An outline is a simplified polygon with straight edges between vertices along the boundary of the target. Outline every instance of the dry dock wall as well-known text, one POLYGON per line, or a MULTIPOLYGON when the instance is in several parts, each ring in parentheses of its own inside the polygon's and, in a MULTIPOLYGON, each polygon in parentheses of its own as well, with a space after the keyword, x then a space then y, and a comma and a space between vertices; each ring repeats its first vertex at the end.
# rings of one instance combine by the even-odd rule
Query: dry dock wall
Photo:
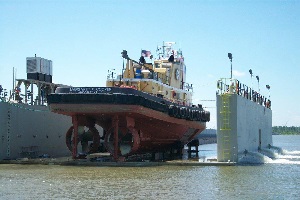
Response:
POLYGON ((35 156, 39 156, 43 154, 47 154, 54 157, 63 156, 69 156, 70 153, 65 144, 65 133, 72 124, 71 122, 71 118, 66 116, 57 114, 50 112, 46 106, 36 106, 21 104, 12 104, 4 102, 0 102, 0 160, 5 159, 14 159, 22 157, 35 156))
POLYGON ((257 103, 237 94, 222 94, 217 96, 217 153, 218 161, 223 162, 231 161, 238 162, 238 157, 247 151, 256 152, 263 148, 268 148, 268 144, 272 144, 272 113, 271 109, 257 103))

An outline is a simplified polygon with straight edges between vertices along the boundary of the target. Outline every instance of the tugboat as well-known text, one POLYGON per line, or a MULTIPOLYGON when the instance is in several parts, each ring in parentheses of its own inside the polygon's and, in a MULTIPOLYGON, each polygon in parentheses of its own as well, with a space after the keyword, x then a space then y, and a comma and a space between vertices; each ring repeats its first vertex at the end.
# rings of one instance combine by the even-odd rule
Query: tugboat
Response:
POLYGON ((114 73, 109 72, 106 83, 106 87, 60 87, 56 89, 55 93, 50 94, 47 98, 51 111, 57 113, 71 116, 73 125, 67 132, 66 137, 66 142, 68 147, 72 153, 73 159, 78 157, 77 145, 89 133, 89 140, 92 141, 90 152, 95 152, 99 149, 99 145, 103 142, 106 149, 113 157, 116 161, 121 160, 131 155, 172 151, 181 152, 182 148, 202 131, 206 128, 206 122, 210 121, 210 113, 204 110, 200 104, 196 105, 192 105, 192 93, 193 89, 192 84, 186 83, 186 68, 181 50, 176 51, 173 47, 173 42, 164 43, 161 48, 157 50, 158 59, 154 59, 150 51, 142 50, 140 60, 136 61, 130 58, 125 49, 121 54, 123 58, 123 66, 122 73, 118 76, 114 78, 114 73), (103 134, 100 136, 97 125, 103 128, 103 134), (147 63, 145 59, 154 61, 147 63))

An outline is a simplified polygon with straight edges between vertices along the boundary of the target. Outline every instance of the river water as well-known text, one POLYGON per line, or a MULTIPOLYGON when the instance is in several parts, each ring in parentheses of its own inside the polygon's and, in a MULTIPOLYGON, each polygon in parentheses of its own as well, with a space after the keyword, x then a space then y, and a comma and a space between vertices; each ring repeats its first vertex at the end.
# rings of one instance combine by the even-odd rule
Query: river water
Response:
MULTIPOLYGON (((174 166, 138 167, 94 167, 72 166, 38 165, 8 165, 4 164, 0 165, 0 199, 117 199, 223 199, 300 199, 300 136, 273 136, 273 145, 284 148, 284 154, 269 163, 261 165, 225 166, 196 166, 198 167, 174 166)), ((200 147, 200 156, 213 157, 216 153, 216 144, 204 145, 200 147)))

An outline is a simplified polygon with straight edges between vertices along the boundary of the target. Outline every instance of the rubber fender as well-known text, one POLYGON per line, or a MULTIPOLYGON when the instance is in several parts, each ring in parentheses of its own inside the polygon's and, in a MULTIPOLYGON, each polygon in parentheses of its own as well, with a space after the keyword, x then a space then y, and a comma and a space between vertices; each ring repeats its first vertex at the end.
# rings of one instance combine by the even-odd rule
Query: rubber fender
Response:
POLYGON ((142 104, 144 107, 149 108, 150 108, 151 104, 149 100, 148 99, 144 99, 143 103, 142 104))
POLYGON ((198 110, 196 110, 195 116, 196 114, 195 119, 196 121, 200 121, 201 117, 200 119, 200 111, 198 110))
POLYGON ((201 111, 201 121, 205 122, 206 120, 206 118, 205 111, 201 111))
POLYGON ((174 107, 175 113, 174 117, 179 118, 180 118, 180 108, 177 106, 174 107))
POLYGON ((120 97, 122 96, 118 94, 112 94, 113 98, 112 102, 114 103, 112 104, 117 104, 122 103, 120 102, 124 99, 120 97))
POLYGON ((190 109, 188 107, 186 110, 186 119, 189 120, 190 120, 190 109))
POLYGON ((153 109, 152 106, 153 103, 151 102, 153 101, 147 100, 146 105, 147 108, 153 109))
POLYGON ((99 97, 99 102, 102 103, 106 103, 106 95, 105 94, 103 95, 100 96, 99 94, 100 99, 99 97))
POLYGON ((137 100, 136 101, 137 97, 133 95, 129 95, 128 98, 128 102, 126 103, 135 105, 137 100))
POLYGON ((193 110, 192 112, 193 114, 193 121, 196 121, 197 119, 197 110, 193 110))
POLYGON ((180 118, 184 119, 186 116, 186 108, 185 107, 181 107, 180 110, 180 118))
POLYGON ((143 105, 143 98, 140 96, 134 96, 135 98, 135 105, 143 105))
POLYGON ((168 106, 165 104, 161 103, 157 103, 158 105, 159 112, 160 111, 166 113, 168 113, 168 106))
POLYGON ((139 104, 145 107, 146 107, 146 101, 147 101, 144 97, 140 97, 139 102, 139 104))
POLYGON ((180 110, 178 106, 174 106, 173 111, 174 109, 174 117, 179 118, 181 117, 179 117, 180 113, 180 110))
POLYGON ((154 101, 152 101, 152 109, 153 109, 157 111, 161 111, 160 104, 158 102, 154 101))
POLYGON ((113 99, 112 100, 114 104, 118 104, 124 102, 122 101, 126 100, 126 96, 121 94, 113 94, 112 97, 113 95, 113 99))
POLYGON ((190 113, 191 109, 187 107, 186 110, 186 119, 189 120, 190 118, 190 113))
POLYGON ((116 103, 125 104, 129 103, 128 102, 127 95, 121 94, 115 97, 118 99, 115 99, 116 103))
POLYGON ((201 116, 202 110, 199 110, 198 113, 198 121, 201 121, 201 116))
POLYGON ((210 120, 210 112, 206 111, 205 112, 206 123, 207 122, 211 121, 210 120))
POLYGON ((193 121, 193 110, 189 109, 189 120, 193 121))
POLYGON ((168 112, 169 116, 174 116, 173 110, 174 106, 173 104, 168 107, 168 112))
POLYGON ((177 117, 178 113, 178 111, 177 106, 174 106, 173 109, 173 117, 177 117))

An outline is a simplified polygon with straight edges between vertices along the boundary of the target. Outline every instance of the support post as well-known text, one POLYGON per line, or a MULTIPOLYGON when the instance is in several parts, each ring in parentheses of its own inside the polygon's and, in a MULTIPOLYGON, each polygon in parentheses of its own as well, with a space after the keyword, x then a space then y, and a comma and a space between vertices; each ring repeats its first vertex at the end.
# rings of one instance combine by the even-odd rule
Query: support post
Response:
POLYGON ((118 139, 119 141, 118 135, 119 129, 118 131, 119 127, 119 120, 118 115, 115 115, 113 120, 114 134, 114 154, 113 156, 115 161, 117 161, 119 156, 118 155, 119 150, 118 139))
POLYGON ((25 92, 25 104, 27 104, 28 99, 27 90, 27 86, 25 81, 24 84, 25 88, 24 86, 25 90, 24 89, 25 92))
POLYGON ((31 105, 33 105, 33 83, 31 81, 31 105))
POLYGON ((73 159, 76 159, 77 157, 77 151, 78 135, 78 116, 76 115, 72 117, 72 121, 74 129, 73 142, 73 148, 72 155, 73 159))
POLYGON ((40 105, 40 98, 41 94, 40 96, 41 92, 41 89, 40 82, 39 82, 36 84, 38 89, 37 102, 38 100, 37 105, 40 105))

